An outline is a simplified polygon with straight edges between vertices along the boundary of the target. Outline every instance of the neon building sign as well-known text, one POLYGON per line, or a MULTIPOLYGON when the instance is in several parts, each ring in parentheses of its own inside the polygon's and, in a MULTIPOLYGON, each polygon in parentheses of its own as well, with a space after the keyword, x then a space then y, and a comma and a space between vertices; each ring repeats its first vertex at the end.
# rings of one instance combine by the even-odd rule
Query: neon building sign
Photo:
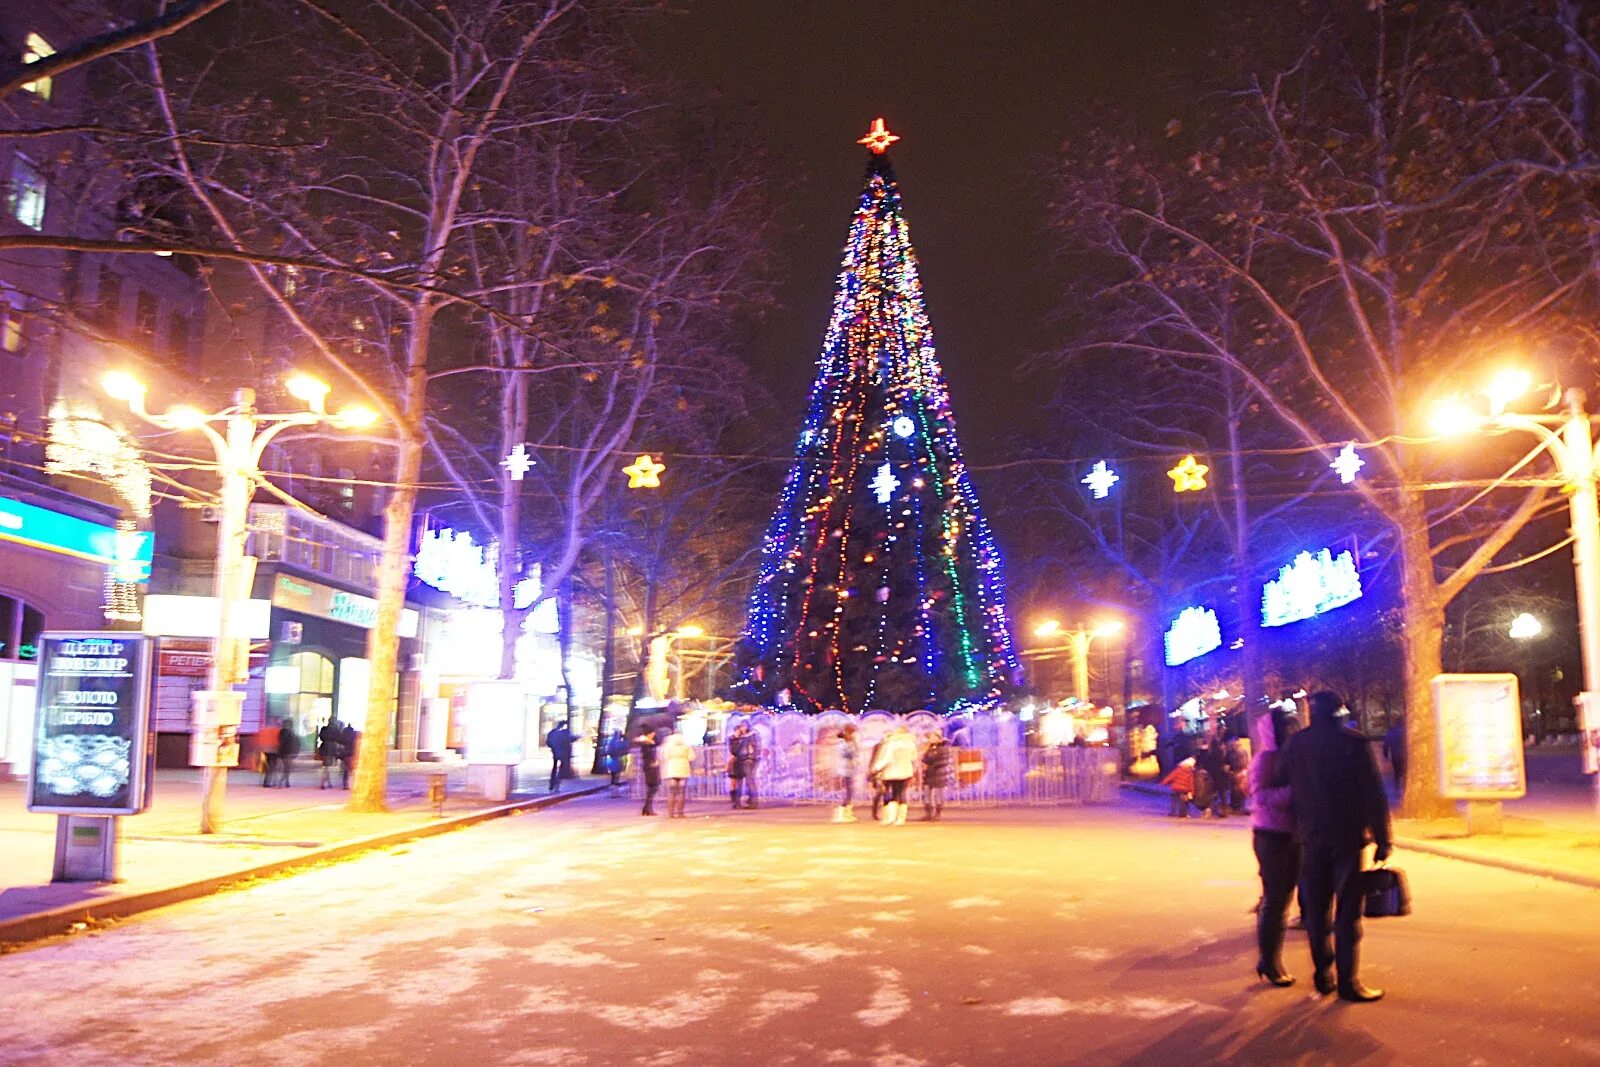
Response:
POLYGON ((1281 568, 1276 579, 1267 583, 1262 594, 1262 627, 1272 627, 1285 625, 1317 616, 1360 599, 1363 593, 1353 554, 1348 550, 1335 557, 1328 548, 1315 553, 1302 552, 1289 564, 1281 568))
POLYGON ((1165 635, 1165 661, 1168 666, 1176 666, 1190 661, 1213 651, 1221 645, 1220 625, 1215 610, 1204 607, 1193 606, 1184 609, 1179 613, 1165 635))

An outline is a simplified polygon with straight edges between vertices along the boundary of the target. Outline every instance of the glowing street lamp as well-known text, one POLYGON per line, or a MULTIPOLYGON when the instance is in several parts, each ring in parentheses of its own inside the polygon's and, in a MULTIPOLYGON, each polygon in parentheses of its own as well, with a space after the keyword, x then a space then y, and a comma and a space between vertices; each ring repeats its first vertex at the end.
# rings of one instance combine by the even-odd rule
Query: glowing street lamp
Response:
POLYGON ((1089 651, 1093 639, 1115 637, 1125 629, 1121 619, 1105 618, 1086 626, 1067 629, 1056 619, 1044 619, 1034 627, 1033 634, 1041 639, 1062 638, 1063 644, 1027 651, 1022 655, 1040 655, 1065 649, 1069 652, 1072 660, 1074 697, 1081 703, 1089 702, 1089 651))
POLYGON ((1514 639, 1523 641, 1538 637, 1543 632, 1543 625, 1538 618, 1526 612, 1517 615, 1513 620, 1508 631, 1508 636, 1514 639))
POLYGON ((377 421, 377 413, 361 405, 349 405, 330 415, 325 406, 329 386, 308 374, 294 374, 285 384, 289 392, 307 405, 304 411, 265 415, 255 408, 256 393, 249 387, 236 390, 232 407, 211 414, 189 405, 177 405, 158 415, 146 409, 147 386, 125 371, 108 373, 101 384, 108 395, 127 404, 133 414, 162 430, 201 431, 214 449, 221 481, 217 557, 214 589, 219 608, 206 689, 193 692, 194 737, 190 763, 203 766, 200 833, 215 833, 219 827, 228 767, 237 763, 237 735, 244 695, 234 687, 247 683, 248 639, 240 639, 240 603, 249 599, 255 561, 244 556, 248 507, 261 476, 260 462, 266 446, 286 429, 327 424, 340 429, 364 429, 377 421))
MULTIPOLYGON (((1484 391, 1489 401, 1489 415, 1460 419, 1467 406, 1459 399, 1447 401, 1436 411, 1435 426, 1442 431, 1446 426, 1472 427, 1488 433, 1526 432, 1537 438, 1553 458, 1557 471, 1556 483, 1569 499, 1581 646, 1585 690, 1578 697, 1585 773, 1596 774, 1596 809, 1600 812, 1600 723, 1600 609, 1600 501, 1597 497, 1596 472, 1600 465, 1594 443, 1591 417, 1586 408, 1586 394, 1581 388, 1567 388, 1562 395, 1566 410, 1532 414, 1508 410, 1506 405, 1531 390, 1530 379, 1523 371, 1507 370, 1499 373, 1484 391)), ((1527 633, 1538 620, 1528 615, 1529 621, 1513 627, 1527 633)))

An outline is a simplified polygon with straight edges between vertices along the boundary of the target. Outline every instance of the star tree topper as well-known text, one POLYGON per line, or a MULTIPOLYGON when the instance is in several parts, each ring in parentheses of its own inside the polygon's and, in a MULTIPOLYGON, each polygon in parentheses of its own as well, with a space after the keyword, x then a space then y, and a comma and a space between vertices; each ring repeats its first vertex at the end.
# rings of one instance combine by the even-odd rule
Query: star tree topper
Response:
POLYGON ((1209 471, 1208 465, 1198 463, 1195 456, 1191 454, 1186 456, 1178 465, 1167 472, 1174 482, 1174 492, 1179 493, 1203 490, 1207 487, 1206 476, 1209 471))
POLYGON ((639 455, 632 465, 623 468, 623 473, 628 476, 628 488, 655 488, 660 486, 660 475, 665 469, 665 464, 656 462, 649 453, 639 455))
POLYGON ((1111 487, 1120 480, 1119 476, 1111 470, 1105 461, 1097 461, 1090 473, 1082 479, 1081 483, 1091 488, 1094 499, 1105 499, 1108 495, 1111 487))
POLYGON ((526 445, 519 442, 502 461, 500 465, 508 471, 512 480, 521 482, 527 473, 536 462, 529 454, 526 445))
POLYGON ((880 155, 887 151, 890 145, 901 139, 887 130, 884 119, 879 117, 874 119, 868 133, 862 138, 858 139, 857 143, 864 145, 873 153, 880 155))

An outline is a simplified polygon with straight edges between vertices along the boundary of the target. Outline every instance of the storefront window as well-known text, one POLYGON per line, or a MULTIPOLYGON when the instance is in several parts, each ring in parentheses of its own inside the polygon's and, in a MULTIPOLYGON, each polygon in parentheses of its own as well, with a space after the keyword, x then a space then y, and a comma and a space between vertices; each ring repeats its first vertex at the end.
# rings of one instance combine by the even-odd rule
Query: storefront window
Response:
POLYGON ((31 605, 23 604, 22 621, 17 658, 25 660, 37 660, 39 652, 39 637, 45 627, 44 615, 31 605))
POLYGON ((290 662, 299 672, 299 692, 289 696, 289 716, 297 733, 305 737, 312 737, 332 712, 335 674, 333 661, 315 652, 300 652, 291 657, 290 662))

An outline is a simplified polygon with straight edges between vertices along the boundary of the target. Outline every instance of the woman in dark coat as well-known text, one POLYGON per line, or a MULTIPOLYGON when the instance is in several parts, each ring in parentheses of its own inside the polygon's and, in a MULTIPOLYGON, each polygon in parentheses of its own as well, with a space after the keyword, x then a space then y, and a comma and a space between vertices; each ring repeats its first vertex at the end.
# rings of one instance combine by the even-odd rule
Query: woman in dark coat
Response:
POLYGON ((641 812, 642 816, 654 816, 653 801, 660 787, 661 781, 661 771, 658 757, 657 738, 654 730, 647 730, 635 739, 639 749, 640 767, 646 791, 643 807, 641 812))
POLYGON ((927 822, 941 819, 946 790, 949 785, 954 752, 941 734, 934 734, 922 758, 923 768, 923 785, 925 816, 927 822))

